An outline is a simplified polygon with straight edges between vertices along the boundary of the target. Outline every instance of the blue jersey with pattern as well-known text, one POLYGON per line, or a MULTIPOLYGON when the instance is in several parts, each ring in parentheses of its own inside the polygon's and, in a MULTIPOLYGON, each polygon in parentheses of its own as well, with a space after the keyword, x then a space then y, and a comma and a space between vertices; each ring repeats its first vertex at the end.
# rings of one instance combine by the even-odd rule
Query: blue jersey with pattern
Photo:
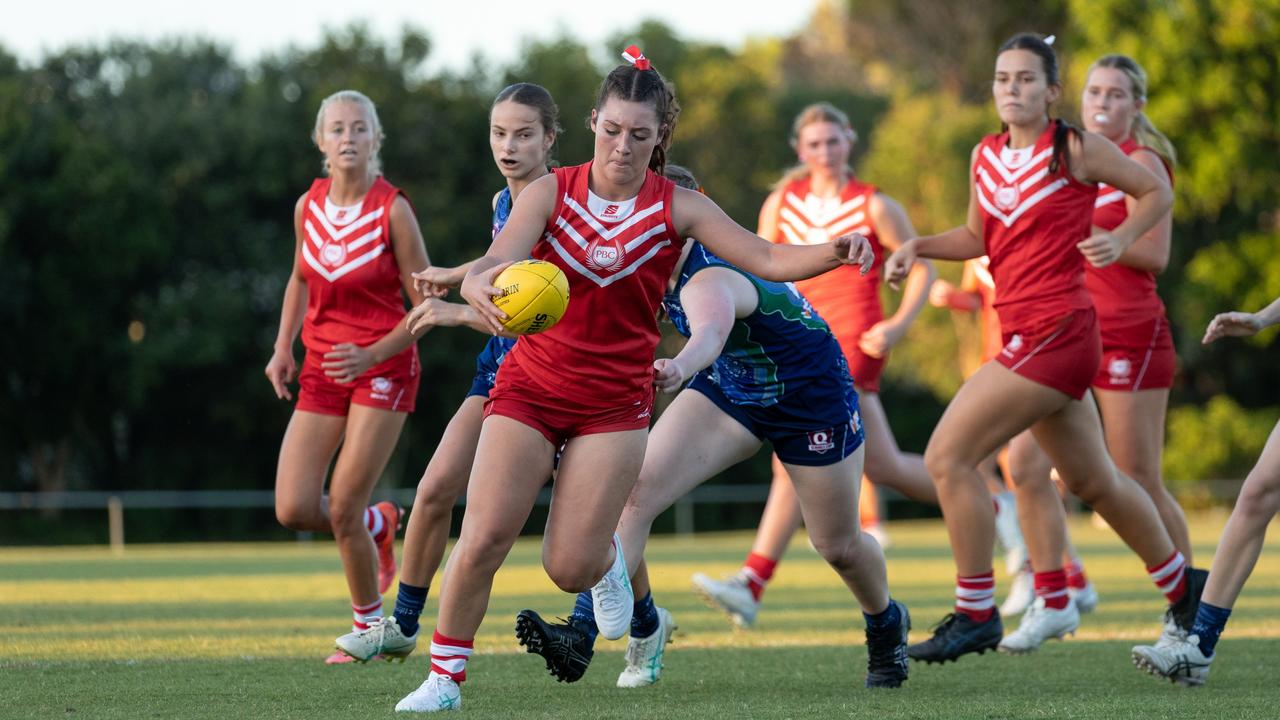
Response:
MULTIPOLYGON (((476 383, 487 385, 490 390, 495 382, 498 369, 507 354, 516 343, 516 339, 493 336, 488 342, 477 358, 476 364, 477 370, 476 383)), ((492 229, 492 236, 496 237, 509 219, 512 207, 510 188, 505 186, 498 195, 494 207, 492 229)))
POLYGON ((690 337, 689 321, 681 305, 679 292, 697 272, 710 267, 723 267, 740 273, 755 286, 759 304, 751 315, 736 320, 720 355, 701 375, 706 374, 734 404, 768 407, 783 401, 797 400, 811 392, 841 395, 847 385, 852 393, 852 385, 844 355, 826 323, 791 283, 779 283, 764 280, 733 266, 695 241, 679 275, 675 289, 664 296, 664 306, 677 331, 690 337))

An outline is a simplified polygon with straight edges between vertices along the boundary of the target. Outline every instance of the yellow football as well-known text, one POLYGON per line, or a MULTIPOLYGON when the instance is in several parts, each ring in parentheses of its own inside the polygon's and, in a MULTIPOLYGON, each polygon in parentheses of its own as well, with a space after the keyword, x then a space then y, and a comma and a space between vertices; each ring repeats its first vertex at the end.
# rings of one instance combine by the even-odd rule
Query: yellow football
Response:
POLYGON ((530 259, 514 263, 501 272, 495 280, 495 286, 501 290, 502 294, 494 298, 494 304, 509 317, 503 324, 509 332, 519 335, 533 334, 546 330, 554 325, 564 316, 569 300, 569 287, 567 278, 559 268, 550 262, 530 259))

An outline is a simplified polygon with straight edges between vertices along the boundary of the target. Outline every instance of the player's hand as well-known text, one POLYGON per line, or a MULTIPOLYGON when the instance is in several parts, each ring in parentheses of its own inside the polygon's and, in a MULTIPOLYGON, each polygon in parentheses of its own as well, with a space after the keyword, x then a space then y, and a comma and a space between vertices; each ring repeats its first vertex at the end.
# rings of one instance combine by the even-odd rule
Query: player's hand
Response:
POLYGON ((340 383, 348 383, 353 381, 370 368, 377 363, 374 353, 366 347, 361 346, 351 343, 341 343, 334 346, 333 350, 324 354, 321 366, 327 376, 340 383))
POLYGON ((936 279, 931 286, 928 297, 930 304, 935 307, 942 308, 946 308, 950 307, 950 298, 952 293, 956 291, 956 286, 948 281, 943 279, 936 279))
POLYGON ((833 249, 836 256, 843 264, 859 265, 861 274, 865 275, 871 268, 875 260, 874 252, 868 239, 858 233, 850 233, 836 238, 832 241, 833 249))
POLYGON ((460 281, 457 277, 456 269, 437 266, 428 266, 422 270, 411 274, 414 279, 414 286, 417 291, 425 296, 437 298, 446 296, 449 289, 458 285, 460 281))
POLYGON ((907 277, 913 267, 917 257, 915 240, 907 240, 885 261, 883 272, 887 283, 895 290, 899 289, 899 283, 907 277))
POLYGON ((654 384, 661 392, 672 393, 677 392, 686 380, 685 371, 674 358, 661 358, 654 361, 654 384))
POLYGON ((410 310, 405 319, 405 326, 411 335, 417 336, 421 333, 432 328, 454 326, 458 324, 458 313, 454 311, 461 306, 453 304, 435 297, 427 297, 422 303, 410 310))
POLYGON ((287 384, 293 381, 297 375, 297 363, 290 350, 281 351, 277 349, 269 361, 265 369, 265 374, 272 386, 278 398, 282 400, 293 400, 287 384))
POLYGON ((1095 267, 1105 267, 1117 261, 1127 246, 1120 237, 1110 232, 1100 231, 1077 244, 1078 249, 1089 263, 1095 267))
POLYGON ((510 260, 476 274, 469 274, 463 281, 460 290, 463 299, 477 311, 490 332, 495 335, 505 334, 503 323, 509 317, 494 305, 494 299, 502 295, 502 290, 493 285, 498 274, 514 263, 510 260))
POLYGON ((859 339, 859 349, 868 356, 875 358, 883 358, 905 335, 906 329, 892 320, 881 320, 862 334, 859 339))
POLYGON ((1235 312, 1221 313, 1214 317, 1206 329, 1202 344, 1207 345, 1214 341, 1223 337, 1236 337, 1251 336, 1257 334, 1263 327, 1262 319, 1253 313, 1235 312))

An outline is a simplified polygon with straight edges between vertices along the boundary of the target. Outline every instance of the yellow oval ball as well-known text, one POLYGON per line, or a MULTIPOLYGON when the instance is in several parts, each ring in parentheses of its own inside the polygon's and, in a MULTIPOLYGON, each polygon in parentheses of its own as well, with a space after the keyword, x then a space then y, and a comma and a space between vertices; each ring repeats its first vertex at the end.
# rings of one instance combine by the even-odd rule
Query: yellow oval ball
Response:
POLYGON ((567 278, 559 268, 550 262, 530 259, 516 262, 501 272, 494 281, 495 286, 502 290, 502 294, 494 298, 494 304, 509 317, 503 324, 509 332, 519 335, 534 334, 549 329, 563 317, 569 301, 569 287, 567 278))

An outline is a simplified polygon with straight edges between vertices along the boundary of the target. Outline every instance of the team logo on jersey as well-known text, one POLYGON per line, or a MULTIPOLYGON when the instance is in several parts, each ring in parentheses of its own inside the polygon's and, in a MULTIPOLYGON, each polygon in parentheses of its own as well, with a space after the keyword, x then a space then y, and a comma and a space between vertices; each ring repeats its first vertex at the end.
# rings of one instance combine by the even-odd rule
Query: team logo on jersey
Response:
POLYGON ((824 244, 830 242, 831 238, 830 234, 827 228, 823 227, 810 227, 805 234, 804 243, 808 245, 813 245, 824 244))
POLYGON ((835 448, 835 444, 833 441, 834 427, 822 430, 807 432, 808 440, 808 449, 812 452, 822 454, 835 448))
POLYGON ((321 259, 326 265, 333 266, 338 266, 345 262, 347 254, 345 247, 341 242, 327 242, 322 248, 320 253, 321 259))
POLYGON ((1001 353, 1009 357, 1012 357, 1018 353, 1022 348, 1023 342, 1021 335, 1015 333, 1011 338, 1001 353))
POLYGON ((995 204, 1002 210, 1009 211, 1016 207, 1020 200, 1020 191, 1016 185, 1005 185, 998 188, 994 195, 995 204))
POLYGON ((1116 357, 1111 359, 1108 365, 1108 372, 1110 376, 1110 380, 1112 384, 1128 385, 1130 381, 1131 368, 1131 361, 1126 358, 1116 357))
POLYGON ((625 250, 621 243, 614 239, 598 238, 586 247, 586 266, 593 270, 613 271, 622 267, 625 261, 625 250))
POLYGON ((376 399, 389 399, 389 394, 393 388, 393 382, 385 377, 375 377, 371 382, 372 397, 376 399))
POLYGON ((599 215, 603 219, 612 219, 616 217, 620 209, 619 204, 608 204, 599 215))

